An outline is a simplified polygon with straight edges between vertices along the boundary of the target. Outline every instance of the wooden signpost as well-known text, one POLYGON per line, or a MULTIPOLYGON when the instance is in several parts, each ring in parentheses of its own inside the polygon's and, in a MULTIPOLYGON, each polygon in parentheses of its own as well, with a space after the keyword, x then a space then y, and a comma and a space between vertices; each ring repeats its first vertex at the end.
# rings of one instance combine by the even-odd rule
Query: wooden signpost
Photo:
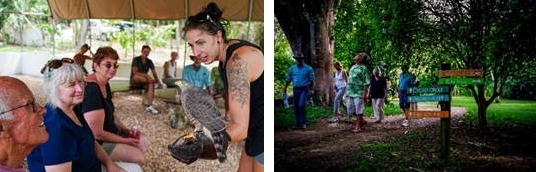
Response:
POLYGON ((406 117, 407 115, 409 119, 413 119, 428 118, 449 118, 449 112, 447 111, 406 111, 406 117))
POLYGON ((467 69, 463 70, 442 70, 441 69, 439 78, 448 77, 482 77, 483 75, 483 69, 467 69))
POLYGON ((429 118, 440 118, 441 140, 441 152, 440 157, 443 163, 448 163, 450 146, 450 124, 451 102, 452 98, 451 95, 452 85, 484 84, 483 78, 483 69, 450 70, 450 64, 442 64, 439 74, 439 84, 441 85, 426 87, 416 87, 408 89, 408 102, 427 102, 432 101, 439 102, 441 109, 440 111, 406 111, 405 116, 410 119, 429 118), (426 95, 419 95, 424 94, 426 95))

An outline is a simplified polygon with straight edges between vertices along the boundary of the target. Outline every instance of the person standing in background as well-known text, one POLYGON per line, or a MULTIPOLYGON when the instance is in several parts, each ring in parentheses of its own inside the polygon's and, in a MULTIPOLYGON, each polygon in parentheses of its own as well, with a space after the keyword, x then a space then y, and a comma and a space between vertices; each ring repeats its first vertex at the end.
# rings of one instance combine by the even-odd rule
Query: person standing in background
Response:
POLYGON ((313 88, 314 84, 315 75, 312 68, 309 65, 305 64, 305 57, 295 57, 296 64, 292 66, 289 70, 285 85, 282 92, 286 94, 287 87, 292 81, 293 91, 293 102, 295 111, 296 121, 296 129, 306 129, 306 122, 307 124, 306 115, 306 111, 305 107, 307 102, 309 91, 313 88))
POLYGON ((339 62, 335 62, 334 66, 336 70, 335 77, 335 84, 336 94, 333 105, 333 112, 332 117, 329 122, 338 122, 340 118, 339 108, 344 95, 347 89, 347 86, 348 78, 345 71, 342 68, 339 62))
POLYGON ((385 95, 387 92, 387 83, 386 79, 382 76, 382 73, 379 67, 375 67, 373 71, 373 73, 374 77, 371 79, 370 96, 372 100, 372 104, 374 108, 375 119, 374 123, 379 123, 383 120, 384 116, 384 101, 385 95))
POLYGON ((178 53, 174 51, 170 54, 171 59, 170 60, 165 62, 163 66, 163 72, 162 81, 167 87, 171 88, 172 87, 176 87, 175 82, 179 80, 177 77, 176 73, 177 69, 177 65, 176 60, 178 56, 178 53))
MULTIPOLYGON (((408 95, 407 93, 410 87, 413 87, 415 84, 415 76, 409 72, 409 66, 406 64, 402 66, 402 72, 399 77, 400 82, 399 87, 400 92, 399 97, 399 105, 405 115, 407 110, 409 112, 410 104, 408 101, 408 95)), ((402 123, 401 125, 405 127, 409 126, 409 123, 408 116, 405 116, 405 118, 402 123)))
POLYGON ((81 66, 81 67, 85 74, 88 74, 88 72, 85 68, 84 65, 86 60, 92 60, 93 53, 91 51, 90 46, 89 48, 88 44, 85 44, 80 47, 80 52, 76 54, 73 58, 74 62, 75 63, 81 66), (89 50, 91 57, 84 54, 89 50))
POLYGON ((356 127, 352 131, 355 133, 361 132, 363 130, 363 126, 367 122, 363 119, 365 103, 367 102, 368 91, 370 84, 370 76, 369 71, 363 63, 368 59, 368 54, 364 53, 359 53, 354 59, 357 64, 353 65, 349 72, 348 81, 348 94, 349 100, 348 104, 354 104, 355 110, 356 116, 357 114, 356 127))

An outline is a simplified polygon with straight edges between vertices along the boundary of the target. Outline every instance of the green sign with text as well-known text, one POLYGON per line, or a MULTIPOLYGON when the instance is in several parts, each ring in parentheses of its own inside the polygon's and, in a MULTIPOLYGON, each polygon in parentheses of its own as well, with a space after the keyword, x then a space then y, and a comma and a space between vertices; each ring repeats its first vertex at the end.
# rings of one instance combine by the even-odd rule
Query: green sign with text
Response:
POLYGON ((439 79, 439 84, 445 85, 449 84, 448 85, 452 84, 453 85, 458 84, 463 85, 478 84, 482 84, 484 83, 483 78, 443 78, 439 79))
POLYGON ((408 102, 422 102, 439 101, 449 101, 449 96, 447 95, 423 95, 419 96, 408 96, 408 102))
POLYGON ((449 89, 448 86, 432 86, 430 87, 414 87, 409 89, 408 93, 411 94, 431 93, 449 93, 449 89))

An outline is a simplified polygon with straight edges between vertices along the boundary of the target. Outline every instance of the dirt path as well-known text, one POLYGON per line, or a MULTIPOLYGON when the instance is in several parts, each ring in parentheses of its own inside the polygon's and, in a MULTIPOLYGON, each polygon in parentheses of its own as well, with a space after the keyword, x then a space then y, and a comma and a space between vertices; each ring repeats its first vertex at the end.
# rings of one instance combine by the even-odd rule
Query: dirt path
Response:
MULTIPOLYGON (((411 120, 409 127, 403 127, 400 125, 405 116, 401 114, 394 116, 388 116, 379 124, 372 123, 373 118, 364 118, 369 122, 364 128, 365 131, 358 133, 354 133, 350 130, 354 127, 355 123, 343 122, 332 124, 328 123, 327 120, 322 120, 308 126, 307 130, 296 130, 276 131, 274 139, 275 163, 275 170, 280 171, 340 171, 355 163, 355 152, 359 147, 361 143, 383 141, 389 136, 403 135, 408 132, 414 129, 435 125, 439 127, 439 119, 419 119, 411 120)), ((459 107, 453 107, 451 114, 453 121, 458 120, 462 115, 466 113, 466 109, 459 107)), ((419 105, 419 110, 439 110, 436 106, 419 105)))

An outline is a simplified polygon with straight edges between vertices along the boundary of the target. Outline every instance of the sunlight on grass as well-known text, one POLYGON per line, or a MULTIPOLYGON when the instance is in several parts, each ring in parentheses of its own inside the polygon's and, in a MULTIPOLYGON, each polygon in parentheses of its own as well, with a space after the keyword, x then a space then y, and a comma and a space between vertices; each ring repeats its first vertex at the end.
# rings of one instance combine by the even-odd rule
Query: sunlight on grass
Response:
MULTIPOLYGON (((520 100, 511 100, 502 98, 500 103, 494 103, 489 106, 487 110, 487 118, 490 123, 502 124, 505 123, 514 123, 526 125, 532 125, 536 124, 536 101, 520 100)), ((473 97, 453 97, 452 106, 455 107, 464 107, 467 109, 468 113, 465 119, 473 122, 478 119, 476 113, 477 115, 477 105, 473 97)))

